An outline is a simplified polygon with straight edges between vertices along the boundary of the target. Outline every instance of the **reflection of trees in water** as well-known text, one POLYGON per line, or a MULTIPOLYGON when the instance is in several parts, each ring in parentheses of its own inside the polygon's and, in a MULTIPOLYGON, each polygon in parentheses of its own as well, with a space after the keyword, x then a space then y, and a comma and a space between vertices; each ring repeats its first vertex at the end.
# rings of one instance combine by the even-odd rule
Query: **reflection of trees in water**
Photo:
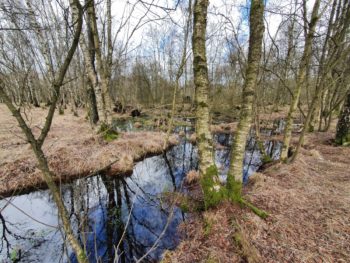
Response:
POLYGON ((2 226, 1 244, 0 249, 0 253, 3 252, 4 249, 6 249, 6 253, 9 258, 10 258, 10 250, 11 246, 8 237, 8 235, 13 235, 13 234, 8 228, 5 220, 1 213, 0 214, 0 219, 2 226))
MULTIPOLYGON (((85 247, 89 248, 96 247, 92 250, 95 255, 96 260, 98 258, 104 262, 113 262, 116 255, 116 248, 118 247, 117 255, 119 255, 119 262, 129 262, 136 258, 141 256, 147 252, 153 245, 153 240, 157 240, 162 229, 162 225, 154 224, 152 212, 154 217, 168 218, 170 213, 168 209, 162 206, 156 194, 150 194, 137 182, 137 178, 130 177, 126 178, 113 178, 103 175, 96 180, 100 185, 96 198, 98 201, 97 205, 84 212, 86 218, 89 218, 89 229, 94 232, 95 238, 86 239, 85 247), (132 210, 134 201, 139 210, 141 206, 148 208, 148 214, 143 216, 139 211, 132 210), (94 214, 91 212, 101 210, 96 214, 99 218, 94 222, 94 214), (131 216, 126 225, 125 218, 131 216), (138 240, 147 240, 143 244, 138 240), (94 223, 98 225, 93 228, 94 223), (135 225, 137 230, 135 231, 135 225)), ((82 208, 87 206, 76 202, 86 202, 91 194, 85 187, 85 198, 77 198, 77 192, 82 192, 80 187, 78 191, 77 187, 73 187, 69 189, 75 194, 70 193, 70 203, 75 205, 71 206, 71 212, 75 214, 78 207, 82 208), (74 201, 71 196, 75 196, 74 201)), ((157 250, 170 249, 161 242, 160 242, 157 250)), ((144 262, 152 262, 155 260, 152 255, 148 255, 144 262)), ((169 162, 162 159, 163 165, 167 165, 169 170, 173 170, 169 162)), ((175 184, 175 175, 173 174, 166 179, 175 184)), ((87 229, 83 230, 81 229, 77 231, 83 236, 87 229)), ((84 243, 84 237, 80 240, 84 243)))
MULTIPOLYGON (((7 257, 13 262, 18 262, 22 260, 28 256, 30 252, 33 248, 41 246, 46 240, 44 238, 36 239, 33 235, 33 237, 29 236, 25 236, 15 233, 15 230, 19 230, 19 226, 17 226, 6 220, 1 212, 4 207, 0 211, 0 220, 2 232, 1 230, 0 253, 0 255, 5 252, 7 257), (20 248, 16 249, 17 242, 21 240, 24 241, 29 241, 31 245, 30 247, 23 250, 20 248)), ((40 221, 37 222, 40 223, 40 221)))

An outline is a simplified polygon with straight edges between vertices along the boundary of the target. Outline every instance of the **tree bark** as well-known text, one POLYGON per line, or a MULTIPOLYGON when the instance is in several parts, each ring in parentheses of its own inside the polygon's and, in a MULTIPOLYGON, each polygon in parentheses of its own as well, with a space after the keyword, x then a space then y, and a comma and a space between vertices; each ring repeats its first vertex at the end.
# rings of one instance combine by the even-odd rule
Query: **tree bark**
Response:
POLYGON ((103 110, 103 120, 106 124, 110 122, 110 117, 111 113, 112 103, 109 91, 109 82, 106 70, 106 65, 104 66, 102 58, 99 35, 97 25, 96 18, 95 5, 94 0, 86 0, 89 4, 87 8, 88 16, 94 43, 94 47, 96 56, 97 68, 100 79, 102 94, 102 100, 104 101, 103 106, 105 107, 103 110))
POLYGON ((239 122, 233 143, 230 164, 227 181, 227 187, 229 194, 235 198, 239 199, 241 195, 241 187, 243 179, 243 165, 247 138, 250 131, 253 109, 253 104, 260 60, 262 53, 262 42, 264 31, 264 23, 263 19, 264 11, 264 0, 251 0, 250 21, 250 31, 249 44, 248 63, 246 71, 246 79, 243 87, 242 98, 243 102, 239 122))
POLYGON ((337 124, 336 132, 336 136, 335 140, 338 145, 342 145, 346 146, 350 145, 350 91, 348 94, 341 113, 337 124))
POLYGON ((199 159, 199 170, 201 177, 205 174, 207 169, 214 164, 213 159, 213 155, 212 139, 209 127, 210 118, 209 113, 209 85, 206 52, 206 32, 208 0, 196 0, 194 5, 193 36, 192 41, 194 62, 193 63, 194 79, 195 89, 196 111, 196 130, 198 143, 199 159))
MULTIPOLYGON (((86 89, 89 97, 88 99, 89 101, 90 107, 96 107, 98 116, 97 121, 100 120, 106 116, 105 109, 104 101, 102 96, 102 92, 98 77, 94 67, 94 57, 92 53, 94 50, 90 51, 90 45, 87 45, 86 40, 84 33, 81 34, 80 41, 80 45, 84 58, 84 62, 87 73, 88 80, 88 84, 86 89), (96 105, 92 104, 96 101, 96 105), (96 97, 94 102, 93 97, 96 97), (91 86, 93 87, 91 91, 91 86)), ((95 124, 96 122, 91 121, 95 124)), ((90 116, 90 118, 94 116, 90 116)))
POLYGON ((199 161, 199 173, 201 180, 201 185, 204 196, 204 205, 206 209, 216 205, 225 197, 219 182, 217 169, 215 165, 213 154, 212 137, 209 128, 210 120, 209 97, 209 84, 206 51, 206 32, 207 18, 208 0, 196 0, 194 5, 193 14, 193 34, 192 38, 193 60, 193 66, 195 90, 196 116, 196 128, 198 149, 199 161))

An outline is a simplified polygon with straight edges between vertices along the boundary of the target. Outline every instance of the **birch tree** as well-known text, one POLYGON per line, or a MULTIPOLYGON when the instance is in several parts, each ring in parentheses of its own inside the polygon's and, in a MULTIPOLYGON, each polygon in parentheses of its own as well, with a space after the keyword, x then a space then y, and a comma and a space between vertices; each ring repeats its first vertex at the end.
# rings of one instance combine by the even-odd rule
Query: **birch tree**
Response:
POLYGON ((260 60, 262 53, 262 42, 264 31, 264 23, 263 19, 264 13, 264 0, 251 0, 250 19, 250 28, 249 45, 248 58, 245 76, 245 80, 242 93, 242 105, 239 123, 234 138, 230 163, 227 180, 227 188, 233 200, 241 200, 241 190, 243 178, 243 165, 247 138, 249 134, 252 120, 253 110, 253 105, 260 60))
POLYGON ((208 0, 196 0, 194 4, 193 13, 193 34, 192 38, 193 60, 193 66, 195 90, 196 116, 196 129, 199 160, 199 172, 201 179, 201 184, 203 189, 205 205, 207 207, 217 204, 221 199, 220 186, 217 175, 217 171, 213 157, 213 150, 211 133, 209 129, 210 118, 209 95, 209 87, 208 70, 206 52, 206 32, 207 20, 208 0))

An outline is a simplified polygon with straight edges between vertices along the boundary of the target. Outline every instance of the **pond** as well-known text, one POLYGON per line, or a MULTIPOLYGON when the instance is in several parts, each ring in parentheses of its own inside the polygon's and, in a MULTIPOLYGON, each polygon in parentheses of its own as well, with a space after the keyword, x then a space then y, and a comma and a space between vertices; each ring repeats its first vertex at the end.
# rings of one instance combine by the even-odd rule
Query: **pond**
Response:
MULTIPOLYGON (((174 249, 180 241, 177 231, 177 226, 186 219, 187 215, 180 208, 164 201, 164 192, 184 191, 182 184, 184 177, 190 170, 197 169, 198 164, 197 155, 197 148, 182 137, 180 144, 170 149, 164 154, 144 159, 136 164, 131 176, 120 176, 112 177, 101 175, 77 180, 69 184, 62 185, 61 189, 70 217, 74 230, 80 241, 88 252, 90 262, 112 262, 117 257, 116 262, 135 262, 143 256, 142 262, 159 262, 164 251, 174 249)), ((11 197, 0 201, 0 223, 2 227, 0 249, 0 262, 76 262, 74 255, 65 245, 64 234, 57 228, 58 222, 57 210, 50 194, 47 190, 40 190, 24 195, 11 197)), ((215 145, 220 145, 215 152, 215 160, 219 168, 221 181, 225 181, 225 175, 228 169, 230 154, 231 134, 214 134, 215 145)), ((258 169, 262 163, 260 154, 253 135, 249 137, 245 159, 244 178, 245 182, 249 175, 258 169)), ((265 141, 264 146, 272 159, 277 159, 279 155, 281 144, 275 141, 265 141)), ((194 129, 189 126, 176 127, 176 132, 183 131, 188 136, 194 129)))

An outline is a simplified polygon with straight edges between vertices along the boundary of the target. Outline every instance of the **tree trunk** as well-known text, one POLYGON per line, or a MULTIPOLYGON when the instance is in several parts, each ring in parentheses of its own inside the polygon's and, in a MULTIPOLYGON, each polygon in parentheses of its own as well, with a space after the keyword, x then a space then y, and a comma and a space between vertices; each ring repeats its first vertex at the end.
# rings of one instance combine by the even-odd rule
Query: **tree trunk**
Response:
POLYGON ((106 66, 103 65, 102 57, 100 45, 100 40, 97 25, 96 18, 95 5, 94 0, 90 1, 87 9, 89 21, 91 28, 94 43, 94 47, 96 56, 97 68, 100 79, 102 94, 102 99, 104 102, 103 106, 105 107, 103 110, 104 115, 103 116, 103 120, 106 124, 110 122, 110 117, 111 113, 112 103, 109 91, 109 86, 108 88, 109 82, 108 77, 106 73, 106 66))
POLYGON ((208 0, 196 0, 194 5, 193 16, 193 34, 192 38, 193 58, 193 66, 195 90, 196 114, 196 127, 199 161, 199 172, 201 179, 201 183, 204 195, 205 208, 216 205, 217 203, 221 201, 220 185, 218 181, 217 170, 214 162, 213 153, 212 140, 211 133, 209 129, 210 118, 209 111, 209 85, 206 52, 206 34, 207 16, 208 0))
MULTIPOLYGON (((105 110, 104 101, 102 97, 102 92, 100 84, 98 79, 97 74, 94 68, 94 59, 91 51, 89 49, 83 32, 80 38, 80 45, 84 58, 84 62, 87 73, 88 81, 86 89, 88 96, 89 106, 91 107, 90 112, 91 114, 91 109, 96 108, 98 117, 97 120, 102 120, 105 115, 106 117, 105 110), (95 97, 95 100, 92 99, 95 97)), ((92 120, 93 116, 90 116, 90 120, 92 120)), ((92 121, 93 123, 97 122, 92 121)))
POLYGON ((193 53, 194 59, 193 64, 195 89, 196 109, 196 131, 198 140, 199 160, 199 171, 201 175, 205 174, 207 169, 214 164, 212 152, 212 139, 209 127, 210 116, 209 115, 209 85, 207 64, 206 51, 206 30, 207 16, 208 0, 196 0, 194 6, 193 42, 193 53))
POLYGON ((350 145, 350 91, 348 94, 341 113, 337 124, 335 141, 338 145, 342 145, 346 146, 350 145))
POLYGON ((227 181, 227 187, 230 196, 234 199, 240 199, 241 195, 241 189, 243 178, 243 169, 246 143, 252 121, 253 105, 254 98, 260 60, 262 53, 262 42, 264 31, 264 23, 263 19, 264 9, 264 0, 251 0, 250 21, 250 33, 249 42, 248 65, 247 65, 245 82, 243 87, 242 96, 242 100, 243 100, 239 123, 237 129, 233 143, 230 164, 227 181))
MULTIPOLYGON (((302 58, 299 67, 299 71, 297 76, 297 80, 296 87, 294 91, 287 118, 285 127, 283 144, 281 156, 282 161, 288 159, 288 151, 290 144, 292 133, 293 115, 298 105, 301 91, 305 84, 306 75, 309 70, 310 63, 312 52, 312 42, 314 37, 316 24, 319 19, 319 15, 318 12, 320 4, 320 0, 316 0, 313 9, 311 19, 305 41, 305 44, 302 58)), ((308 18, 304 17, 304 21, 308 18)))
POLYGON ((89 117, 91 125, 93 125, 97 124, 99 120, 99 116, 96 96, 94 89, 94 85, 92 85, 91 81, 88 77, 87 82, 87 83, 84 84, 88 87, 85 88, 87 96, 88 103, 89 117))

